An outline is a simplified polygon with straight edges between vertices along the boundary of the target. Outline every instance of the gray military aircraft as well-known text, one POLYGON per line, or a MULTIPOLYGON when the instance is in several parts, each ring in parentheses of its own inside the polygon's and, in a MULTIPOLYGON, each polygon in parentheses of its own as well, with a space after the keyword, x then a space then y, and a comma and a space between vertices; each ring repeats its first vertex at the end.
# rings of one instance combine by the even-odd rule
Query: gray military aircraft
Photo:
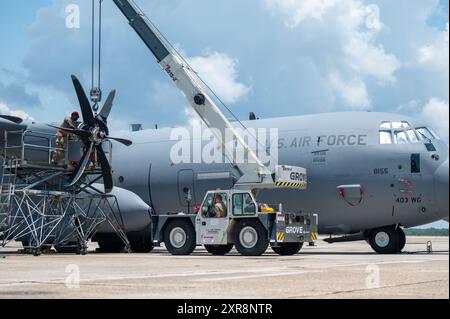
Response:
MULTIPOLYGON (((337 113, 257 120, 242 123, 245 128, 278 129, 278 138, 264 144, 270 147, 277 146, 279 155, 278 162, 287 165, 305 167, 308 171, 308 189, 304 191, 281 189, 267 189, 260 191, 256 200, 274 205, 281 200, 286 210, 313 212, 319 214, 319 230, 320 234, 346 235, 338 238, 329 238, 329 242, 344 240, 367 240, 377 253, 390 253, 401 252, 407 242, 402 227, 412 227, 443 219, 448 220, 449 212, 448 187, 448 146, 434 132, 431 127, 406 116, 386 113, 362 113, 337 113)), ((212 189, 230 189, 236 181, 235 166, 230 162, 212 164, 200 161, 176 163, 170 155, 178 141, 171 139, 171 129, 132 132, 128 137, 134 143, 128 147, 112 142, 114 146, 113 174, 103 174, 109 178, 106 189, 112 189, 113 184, 135 193, 150 206, 153 214, 162 214, 182 212, 189 213, 200 204, 206 192, 212 189)), ((113 0, 171 79, 185 95, 193 87, 186 76, 180 81, 172 68, 172 64, 189 68, 182 58, 170 52, 170 48, 136 5, 126 0, 113 0)), ((140 240, 142 251, 151 249, 149 212, 128 214, 124 211, 125 224, 134 225, 127 230, 140 240)), ((50 130, 37 124, 26 125, 16 118, 4 116, 0 121, 0 135, 5 130, 28 129, 50 130)), ((120 248, 122 243, 117 242, 113 233, 106 227, 93 239, 112 248, 120 248)), ((197 94, 193 98, 196 105, 204 105, 205 96, 197 94)), ((197 141, 187 138, 188 145, 193 145, 197 141)), ((123 196, 124 201, 133 201, 123 196)))
MULTIPOLYGON (((374 251, 381 252, 401 251, 405 244, 404 233, 399 226, 414 227, 442 219, 448 220, 449 212, 448 181, 448 145, 434 133, 431 127, 414 119, 400 115, 385 113, 333 113, 250 121, 242 123, 247 127, 258 128, 279 128, 279 161, 285 164, 306 167, 308 171, 308 187, 307 191, 285 190, 263 190, 258 197, 258 201, 276 204, 276 200, 281 201, 288 211, 311 211, 319 214, 319 233, 324 234, 354 234, 344 239, 368 239, 374 251)), ((170 129, 147 130, 130 134, 129 138, 135 142, 132 147, 115 149, 114 166, 115 184, 136 193, 158 213, 185 211, 190 207, 200 204, 207 190, 217 188, 228 189, 233 183, 232 166, 228 164, 173 164, 169 156, 171 148, 177 141, 170 140, 170 129), (192 200, 188 202, 185 195, 186 188, 192 190, 192 200)))

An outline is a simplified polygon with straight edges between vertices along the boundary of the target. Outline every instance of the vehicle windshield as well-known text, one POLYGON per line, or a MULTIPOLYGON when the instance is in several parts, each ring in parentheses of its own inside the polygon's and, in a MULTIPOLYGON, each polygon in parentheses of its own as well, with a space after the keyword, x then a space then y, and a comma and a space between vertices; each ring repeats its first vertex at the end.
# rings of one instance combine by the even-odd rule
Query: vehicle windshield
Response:
POLYGON ((422 142, 426 143, 430 141, 438 138, 435 132, 431 128, 427 127, 418 127, 414 128, 406 121, 398 121, 396 122, 386 121, 381 123, 379 130, 379 140, 380 144, 413 144, 422 142))

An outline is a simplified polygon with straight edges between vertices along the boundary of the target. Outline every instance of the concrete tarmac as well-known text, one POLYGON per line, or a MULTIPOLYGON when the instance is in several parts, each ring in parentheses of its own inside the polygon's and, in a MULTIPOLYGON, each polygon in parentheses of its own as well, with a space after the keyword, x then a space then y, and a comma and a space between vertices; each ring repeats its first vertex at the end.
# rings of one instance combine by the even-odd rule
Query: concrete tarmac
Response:
POLYGON ((190 256, 171 256, 162 246, 147 254, 102 254, 94 252, 96 245, 90 244, 91 253, 84 256, 50 253, 37 257, 17 253, 21 245, 14 243, 0 250, 0 298, 157 298, 184 299, 235 298, 239 299, 268 298, 297 298, 449 298, 449 237, 408 237, 404 253, 396 255, 376 255, 366 242, 336 243, 331 245, 319 240, 316 247, 305 246, 299 255, 286 257, 276 255, 269 249, 265 255, 258 257, 241 257, 233 250, 228 256, 210 256, 201 246, 190 256), (434 253, 426 254, 426 241, 432 241, 434 253))

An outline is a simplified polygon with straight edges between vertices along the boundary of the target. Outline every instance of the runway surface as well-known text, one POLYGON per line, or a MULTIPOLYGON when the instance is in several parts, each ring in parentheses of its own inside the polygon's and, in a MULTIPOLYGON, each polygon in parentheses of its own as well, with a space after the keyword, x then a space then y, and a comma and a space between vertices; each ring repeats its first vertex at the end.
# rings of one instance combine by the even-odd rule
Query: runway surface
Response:
POLYGON ((328 244, 319 240, 316 247, 305 247, 299 255, 287 257, 278 256, 270 250, 262 257, 241 257, 234 250, 227 256, 211 256, 202 248, 198 247, 192 256, 172 256, 161 247, 148 254, 102 254, 94 252, 96 246, 92 244, 90 254, 84 256, 55 254, 48 254, 35 257, 18 253, 19 244, 13 244, 0 250, 0 298, 189 298, 235 298, 242 299, 265 298, 403 298, 449 298, 449 237, 409 237, 404 253, 397 255, 376 255, 366 242, 328 244), (426 243, 429 239, 433 244, 434 253, 426 254, 426 243))

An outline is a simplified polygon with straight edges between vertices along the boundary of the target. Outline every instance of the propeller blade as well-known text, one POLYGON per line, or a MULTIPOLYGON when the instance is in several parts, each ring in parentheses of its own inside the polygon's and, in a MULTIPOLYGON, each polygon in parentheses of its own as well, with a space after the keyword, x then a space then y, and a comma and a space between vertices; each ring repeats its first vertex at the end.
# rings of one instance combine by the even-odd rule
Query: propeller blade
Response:
POLYGON ((83 139, 91 137, 92 133, 87 131, 76 129, 64 128, 48 124, 48 126, 56 129, 61 130, 67 133, 74 134, 78 136, 83 139))
POLYGON ((78 79, 77 80, 76 76, 73 75, 71 76, 75 89, 79 102, 82 113, 84 123, 90 126, 94 126, 95 122, 91 107, 91 106, 82 86, 78 79))
POLYGON ((107 139, 113 140, 123 144, 123 145, 128 146, 130 146, 134 143, 130 140, 129 140, 121 138, 109 137, 108 135, 107 139))
POLYGON ((102 109, 99 114, 103 119, 103 120, 107 120, 107 118, 108 118, 112 108, 114 99, 115 98, 116 90, 114 90, 110 92, 104 105, 102 109))
POLYGON ((114 187, 113 182, 112 170, 107 158, 101 145, 101 144, 96 146, 98 160, 101 166, 104 185, 105 193, 110 193, 114 187))
POLYGON ((82 158, 75 170, 68 180, 65 185, 65 187, 70 187, 76 184, 76 183, 81 177, 85 170, 85 169, 89 162, 91 152, 92 152, 94 145, 91 141, 86 146, 86 150, 82 157, 82 158))

